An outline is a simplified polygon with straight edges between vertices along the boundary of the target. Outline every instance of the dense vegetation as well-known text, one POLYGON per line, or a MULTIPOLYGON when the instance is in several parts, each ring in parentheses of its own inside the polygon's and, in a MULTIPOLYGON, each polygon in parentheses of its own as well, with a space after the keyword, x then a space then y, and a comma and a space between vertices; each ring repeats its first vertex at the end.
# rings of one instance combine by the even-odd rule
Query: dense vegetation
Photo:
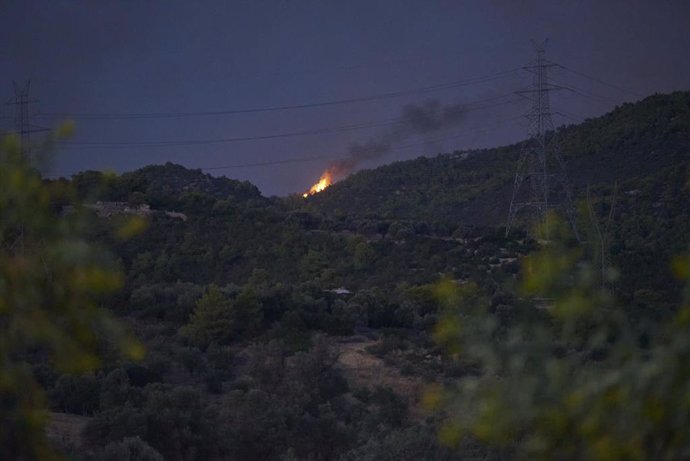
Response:
MULTIPOLYGON (((517 144, 498 148, 442 155, 431 158, 421 157, 413 161, 397 162, 380 168, 360 172, 331 187, 328 194, 318 194, 309 199, 306 209, 330 216, 347 216, 351 218, 378 217, 386 219, 420 219, 452 225, 502 225, 506 219, 515 169, 515 162, 522 146, 517 144)), ((626 103, 601 117, 557 129, 557 134, 564 160, 568 163, 568 174, 578 196, 583 197, 586 184, 612 183, 655 174, 660 170, 688 161, 688 145, 690 141, 690 92, 677 92, 670 95, 654 95, 636 103, 626 103)))
MULTIPOLYGON (((596 306, 622 314, 636 348, 656 346, 684 300, 683 284, 669 262, 686 251, 690 229, 690 191, 687 186, 690 155, 690 93, 676 93, 622 106, 606 116, 558 131, 581 198, 587 181, 591 183, 589 209, 583 204, 580 225, 590 242, 579 246, 566 235, 545 249, 521 230, 506 238, 500 223, 519 145, 473 153, 467 159, 453 154, 404 162, 356 174, 313 197, 264 198, 252 184, 207 175, 175 165, 153 166, 116 177, 88 171, 67 180, 45 182, 52 189, 52 208, 70 217, 74 204, 86 204, 84 230, 90 240, 112 249, 124 277, 123 290, 103 298, 101 303, 130 327, 148 351, 143 361, 129 361, 101 344, 103 362, 86 374, 63 373, 45 354, 28 355, 34 376, 45 389, 53 412, 84 416, 81 438, 56 437, 60 449, 75 459, 138 460, 260 460, 499 459, 535 456, 598 458, 585 444, 601 441, 583 436, 571 451, 560 451, 538 438, 549 425, 551 407, 528 400, 530 411, 487 392, 424 392, 480 379, 491 391, 511 393, 490 379, 496 376, 532 377, 533 368, 513 369, 509 359, 528 360, 571 357, 562 373, 599 366, 617 371, 620 361, 607 362, 607 350, 619 351, 617 334, 596 335, 601 317, 578 317, 573 324, 549 317, 549 305, 596 306), (462 414, 470 394, 476 403, 496 402, 496 414, 462 414), (612 226, 605 246, 595 239, 595 223, 611 214, 612 226), (122 229, 145 220, 145 231, 123 240, 122 229), (527 341, 513 332, 527 325, 539 334, 527 341), (469 336, 458 330, 458 316, 477 333, 469 336), (487 363, 486 349, 508 365, 487 363), (489 416, 495 427, 480 431, 489 416), (73 186, 76 196, 56 192, 73 186), (596 336, 597 344, 577 340, 596 336)), ((549 435, 558 438, 580 420, 567 420, 549 435)), ((599 459, 622 459, 630 453, 610 449, 599 459)), ((537 395, 537 391, 515 385, 515 395, 537 395)), ((634 433, 657 443, 654 433, 634 433)), ((553 393, 555 403, 568 396, 553 393)))

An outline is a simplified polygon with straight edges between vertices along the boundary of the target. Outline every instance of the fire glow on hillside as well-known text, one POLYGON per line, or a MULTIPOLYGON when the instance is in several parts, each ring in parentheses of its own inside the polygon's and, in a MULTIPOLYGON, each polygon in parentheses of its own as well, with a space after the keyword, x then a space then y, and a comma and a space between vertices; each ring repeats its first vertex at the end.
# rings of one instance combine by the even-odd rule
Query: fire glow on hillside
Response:
POLYGON ((458 125, 463 121, 466 110, 465 104, 459 103, 445 106, 435 99, 431 99, 419 104, 408 104, 402 107, 400 117, 393 128, 388 128, 364 141, 350 144, 346 152, 338 159, 331 162, 316 184, 302 194, 305 199, 326 189, 336 180, 342 179, 357 170, 364 164, 378 161, 390 152, 394 145, 414 135, 425 136, 452 128, 458 125))
POLYGON ((303 194, 303 197, 306 198, 310 196, 320 192, 324 190, 332 184, 332 174, 327 169, 321 176, 318 182, 313 185, 308 191, 303 194))

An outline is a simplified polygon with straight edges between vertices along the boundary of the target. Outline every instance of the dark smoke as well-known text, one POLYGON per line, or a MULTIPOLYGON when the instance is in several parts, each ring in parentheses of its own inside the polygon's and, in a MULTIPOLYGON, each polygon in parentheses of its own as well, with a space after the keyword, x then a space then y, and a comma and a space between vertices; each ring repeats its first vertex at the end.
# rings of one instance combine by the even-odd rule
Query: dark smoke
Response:
POLYGON ((392 144, 390 140, 384 139, 388 136, 381 136, 381 139, 373 138, 363 143, 355 143, 350 146, 348 150, 348 157, 334 161, 327 169, 333 175, 334 179, 340 179, 352 172, 363 162, 381 157, 391 150, 392 144))
POLYGON ((416 135, 426 135, 452 128, 461 122, 464 117, 464 107, 460 104, 444 106, 437 100, 428 100, 420 104, 410 104, 403 106, 400 117, 393 128, 362 143, 354 143, 348 149, 348 154, 345 158, 335 161, 328 167, 328 171, 333 175, 334 179, 340 179, 352 172, 363 162, 379 158, 391 151, 395 144, 416 135))
POLYGON ((439 131, 452 126, 460 122, 464 114, 463 106, 459 104, 448 106, 443 106, 436 100, 429 100, 420 105, 410 104, 403 107, 402 112, 401 121, 403 128, 412 131, 416 134, 424 134, 439 131))

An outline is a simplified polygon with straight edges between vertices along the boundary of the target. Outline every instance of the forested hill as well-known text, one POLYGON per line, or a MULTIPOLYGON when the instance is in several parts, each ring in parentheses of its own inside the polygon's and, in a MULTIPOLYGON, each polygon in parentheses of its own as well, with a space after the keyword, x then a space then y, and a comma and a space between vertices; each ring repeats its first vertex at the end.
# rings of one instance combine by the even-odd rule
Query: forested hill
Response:
MULTIPOLYGON (((123 361, 110 353, 114 346, 103 344, 107 355, 100 369, 81 375, 55 372, 41 354, 31 355, 32 372, 46 390, 57 441, 77 432, 60 422, 82 427, 80 439, 66 449, 76 460, 135 459, 126 453, 147 452, 151 460, 335 460, 424 459, 444 461, 494 459, 492 449, 471 437, 451 449, 438 443, 445 413, 432 413, 422 403, 425 390, 443 383, 454 386, 462 379, 474 380, 483 373, 482 362, 464 359, 433 340, 453 318, 439 295, 445 285, 465 291, 460 320, 477 339, 466 350, 486 351, 508 363, 492 351, 563 351, 568 343, 588 379, 597 370, 618 372, 618 363, 607 361, 605 347, 587 338, 616 338, 614 330, 606 336, 588 328, 590 317, 578 317, 576 342, 515 349, 514 345, 534 325, 562 330, 543 303, 544 296, 533 302, 515 286, 523 277, 521 260, 539 247, 518 231, 506 238, 500 228, 474 228, 442 223, 447 215, 502 220, 519 145, 485 151, 467 158, 449 156, 398 163, 356 175, 306 201, 296 195, 285 199, 263 197, 254 185, 169 164, 148 167, 118 176, 86 171, 72 178, 73 193, 66 179, 45 182, 62 214, 83 218, 84 239, 112 250, 125 282, 119 292, 102 300, 104 306, 129 325, 148 351, 142 362, 123 361), (140 233, 123 240, 126 231, 137 223, 146 225, 140 233), (579 352, 590 341, 597 349, 579 352), (487 334, 483 325, 496 325, 487 334)), ((668 263, 685 251, 690 230, 690 193, 687 170, 672 166, 688 160, 688 92, 627 105, 602 118, 562 130, 563 146, 577 185, 626 177, 615 194, 610 186, 592 187, 590 212, 580 229, 589 242, 595 242, 593 222, 607 219, 610 272, 599 266, 597 244, 578 247, 583 259, 557 283, 565 287, 578 277, 608 277, 634 330, 631 336, 647 358, 657 344, 675 344, 660 335, 683 298, 683 287, 668 263)), ((664 375, 674 376, 667 367, 648 378, 655 400, 664 375)), ((597 306, 598 298, 578 298, 563 305, 597 306)), ((650 362, 641 362, 628 382, 636 384, 650 362)), ((681 371, 686 355, 673 362, 652 359, 681 371)), ((574 293, 599 293, 593 285, 582 285, 574 293)), ((515 386, 527 380, 505 373, 515 386)), ((467 397, 457 408, 470 407, 474 400, 467 397)), ((590 312, 610 312, 609 304, 590 312)))
MULTIPOLYGON (((448 155, 397 162, 371 170, 361 171, 308 199, 303 208, 315 213, 334 216, 367 217, 376 216, 387 219, 412 219, 470 225, 497 225, 505 219, 521 143, 470 153, 458 152, 448 155)), ((557 133, 575 195, 581 196, 587 184, 599 184, 652 175, 667 167, 683 164, 690 159, 690 92, 677 92, 670 94, 656 94, 635 103, 627 103, 600 117, 557 129, 557 133)))
POLYGON ((73 176, 72 181, 79 196, 85 200, 96 200, 128 202, 132 204, 145 203, 156 209, 187 211, 196 211, 214 205, 217 200, 222 200, 227 205, 237 205, 262 206, 268 204, 268 199, 264 198, 257 187, 247 181, 240 181, 222 177, 215 177, 198 170, 189 169, 169 162, 164 165, 152 165, 118 176, 110 175, 95 171, 86 171, 73 176))

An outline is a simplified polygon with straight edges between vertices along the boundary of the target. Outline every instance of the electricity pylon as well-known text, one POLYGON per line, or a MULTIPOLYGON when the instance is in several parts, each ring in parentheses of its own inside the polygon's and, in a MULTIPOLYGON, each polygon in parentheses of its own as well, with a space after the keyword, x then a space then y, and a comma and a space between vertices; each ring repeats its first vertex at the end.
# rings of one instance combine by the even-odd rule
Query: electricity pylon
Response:
POLYGON ((31 147, 30 140, 31 133, 33 133, 49 131, 45 128, 36 126, 31 123, 29 105, 39 101, 29 97, 30 83, 29 79, 22 88, 15 82, 13 82, 15 97, 6 104, 14 107, 14 128, 15 132, 19 138, 21 150, 23 154, 29 156, 31 147))
MULTIPOLYGON (((561 156, 551 115, 549 95, 551 91, 563 88, 549 83, 548 78, 548 69, 557 65, 545 59, 546 40, 540 44, 534 44, 537 56, 535 61, 523 68, 533 74, 533 84, 527 89, 516 92, 521 96, 528 98, 532 103, 531 108, 526 115, 528 122, 528 139, 523 145, 517 167, 506 228, 506 236, 508 236, 518 214, 525 214, 525 225, 533 227, 541 224, 545 225, 548 209, 558 209, 565 213, 573 229, 576 238, 580 240, 576 224, 576 216, 564 162, 561 156), (529 189, 523 186, 527 181, 529 189)), ((548 239, 548 229, 544 228, 544 231, 548 239)))

